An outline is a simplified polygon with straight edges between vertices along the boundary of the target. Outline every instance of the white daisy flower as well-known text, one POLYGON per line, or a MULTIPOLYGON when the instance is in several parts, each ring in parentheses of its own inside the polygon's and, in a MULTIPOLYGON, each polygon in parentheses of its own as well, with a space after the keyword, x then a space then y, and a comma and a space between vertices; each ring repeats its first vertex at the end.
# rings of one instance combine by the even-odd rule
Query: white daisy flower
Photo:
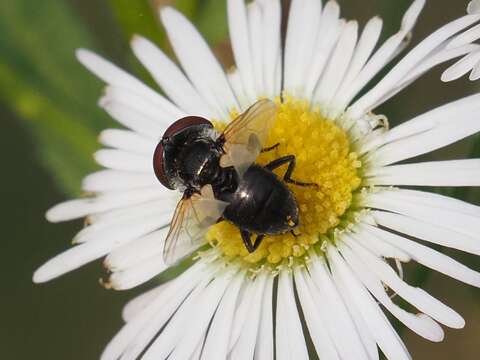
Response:
POLYGON ((164 241, 179 193, 160 186, 152 167, 153 151, 166 129, 173 121, 191 114, 211 119, 218 130, 261 98, 271 98, 278 106, 275 124, 268 142, 280 144, 276 150, 262 154, 256 162, 264 164, 279 156, 294 154, 298 160, 294 178, 318 184, 319 188, 291 186, 300 210, 299 236, 283 235, 266 237, 256 252, 247 253, 237 227, 225 222, 213 226, 206 237, 203 250, 192 255, 194 262, 183 274, 131 301, 124 309, 125 324, 103 352, 102 359, 274 359, 309 359, 305 338, 310 337, 320 359, 378 359, 381 351, 388 359, 410 359, 410 354, 383 312, 382 307, 417 334, 431 341, 442 341, 444 333, 440 324, 459 329, 466 323, 458 313, 424 291, 409 285, 401 277, 401 264, 412 260, 473 286, 480 287, 480 274, 413 238, 479 255, 480 207, 437 194, 401 187, 406 186, 480 186, 480 161, 476 159, 397 164, 451 144, 479 131, 480 94, 473 95, 433 109, 389 130, 387 116, 374 113, 375 109, 436 65, 477 51, 479 47, 469 32, 480 27, 480 16, 473 1, 468 14, 439 28, 400 59, 386 75, 368 91, 359 95, 368 83, 403 51, 426 0, 412 1, 398 32, 377 47, 383 20, 374 16, 360 32, 358 22, 342 19, 336 1, 292 0, 284 49, 281 40, 281 6, 279 0, 257 0, 247 5, 241 0, 228 0, 228 20, 236 68, 226 74, 199 33, 184 16, 169 6, 159 11, 180 67, 148 40, 138 36, 132 40, 132 50, 164 91, 165 97, 99 56, 85 50, 78 51, 79 61, 108 84, 99 105, 127 129, 103 131, 99 140, 108 148, 95 153, 95 160, 107 169, 85 177, 82 189, 93 196, 66 202, 48 210, 47 219, 57 222, 86 217, 88 225, 75 236, 76 246, 46 263, 34 274, 34 282, 45 282, 103 256, 111 275, 107 285, 118 290, 128 289, 148 281, 167 268, 163 255, 164 241), (418 310, 408 313, 394 301, 400 297, 418 310))

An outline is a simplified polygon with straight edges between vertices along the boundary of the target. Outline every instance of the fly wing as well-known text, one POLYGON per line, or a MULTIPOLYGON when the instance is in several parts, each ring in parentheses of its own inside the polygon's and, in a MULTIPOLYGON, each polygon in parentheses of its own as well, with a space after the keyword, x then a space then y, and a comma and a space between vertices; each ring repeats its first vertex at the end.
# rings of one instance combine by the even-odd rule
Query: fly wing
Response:
POLYGON ((222 135, 225 140, 224 149, 225 153, 221 159, 221 167, 234 166, 241 178, 244 173, 255 161, 262 149, 274 124, 277 107, 274 102, 267 100, 260 100, 230 123, 225 130, 222 135))
POLYGON ((213 193, 211 186, 207 185, 202 190, 201 194, 195 194, 189 198, 183 198, 177 205, 164 246, 163 256, 166 264, 171 265, 190 254, 204 244, 204 237, 210 226, 214 225, 221 217, 228 203, 215 199, 213 193))

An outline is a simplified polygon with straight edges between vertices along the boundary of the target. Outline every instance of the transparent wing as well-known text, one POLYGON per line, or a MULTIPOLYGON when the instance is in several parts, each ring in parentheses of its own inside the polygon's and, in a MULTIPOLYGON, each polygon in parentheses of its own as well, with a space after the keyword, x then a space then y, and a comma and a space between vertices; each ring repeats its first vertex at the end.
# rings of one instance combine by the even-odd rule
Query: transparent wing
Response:
POLYGON ((214 225, 221 217, 228 203, 215 199, 213 193, 211 186, 207 185, 202 190, 201 194, 195 194, 189 198, 183 198, 178 204, 175 211, 165 243, 163 254, 164 260, 166 264, 171 265, 190 254, 204 244, 204 236, 210 226, 214 225))
POLYGON ((271 100, 260 100, 230 123, 222 134, 225 140, 224 149, 225 153, 222 157, 221 162, 222 167, 234 166, 240 176, 243 176, 244 172, 253 164, 264 146, 270 131, 274 124, 277 107, 271 100))

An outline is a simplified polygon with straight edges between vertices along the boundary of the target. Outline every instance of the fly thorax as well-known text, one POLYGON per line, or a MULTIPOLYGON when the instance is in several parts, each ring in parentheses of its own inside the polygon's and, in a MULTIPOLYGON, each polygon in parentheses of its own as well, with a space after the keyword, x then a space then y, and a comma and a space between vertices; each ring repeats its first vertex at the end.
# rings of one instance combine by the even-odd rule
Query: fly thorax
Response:
POLYGON ((220 155, 216 150, 214 142, 210 139, 196 139, 195 141, 187 143, 180 151, 177 161, 178 176, 185 185, 189 185, 200 189, 203 185, 212 183, 219 171, 219 163, 220 155))

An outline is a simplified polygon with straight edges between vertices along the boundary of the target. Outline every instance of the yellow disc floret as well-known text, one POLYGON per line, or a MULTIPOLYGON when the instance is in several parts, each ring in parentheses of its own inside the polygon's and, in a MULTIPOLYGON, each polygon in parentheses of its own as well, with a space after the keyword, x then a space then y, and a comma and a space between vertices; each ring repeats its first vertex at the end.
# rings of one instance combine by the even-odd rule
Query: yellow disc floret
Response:
MULTIPOLYGON (((323 238, 334 230, 340 228, 342 219, 351 205, 354 192, 360 187, 362 181, 357 171, 362 165, 356 153, 352 151, 348 134, 334 122, 322 116, 319 111, 311 110, 308 102, 287 98, 283 102, 277 101, 279 107, 275 124, 265 148, 280 143, 274 150, 261 154, 257 160, 257 164, 266 164, 273 160, 286 155, 295 155, 297 162, 292 178, 301 182, 318 184, 318 188, 297 186, 292 184, 286 184, 294 194, 298 204, 300 216, 300 225, 294 231, 296 236, 290 233, 274 236, 267 236, 257 250, 250 255, 244 245, 238 228, 227 222, 220 223, 211 228, 207 236, 210 242, 217 245, 221 252, 228 258, 240 258, 245 262, 254 265, 266 263, 276 265, 289 258, 302 258, 310 246, 320 246, 323 238)), ((274 172, 282 179, 287 166, 282 166, 274 172)), ((218 124, 217 129, 222 130, 224 125, 218 124)))

